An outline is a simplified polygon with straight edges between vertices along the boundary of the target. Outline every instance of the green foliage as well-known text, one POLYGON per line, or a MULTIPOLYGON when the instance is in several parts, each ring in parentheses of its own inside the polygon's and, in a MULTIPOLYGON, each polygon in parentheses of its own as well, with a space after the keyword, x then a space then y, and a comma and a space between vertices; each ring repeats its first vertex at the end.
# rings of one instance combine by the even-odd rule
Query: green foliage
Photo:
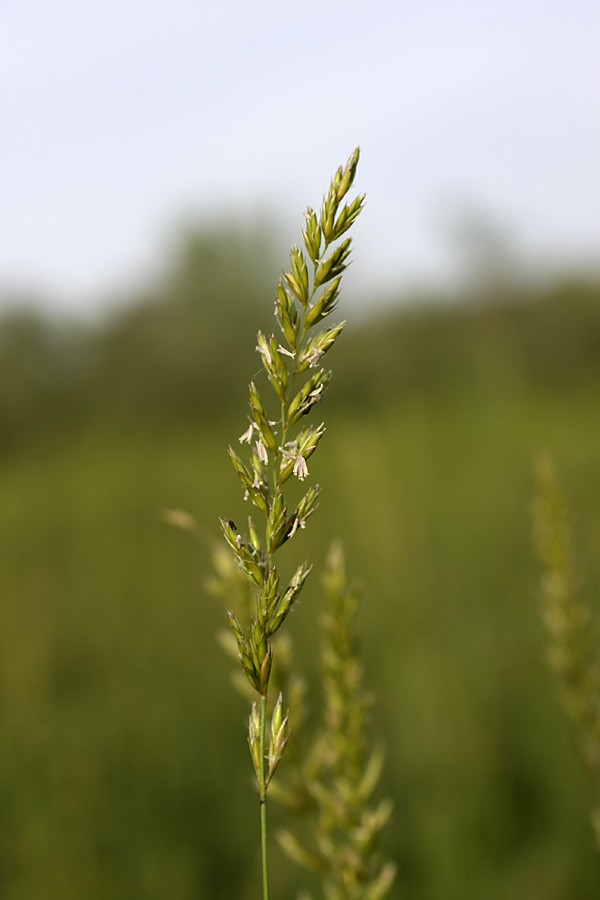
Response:
POLYGON ((79 405, 74 399, 82 387, 86 339, 81 330, 72 325, 53 321, 32 310, 22 309, 5 313, 0 322, 0 446, 5 448, 15 442, 28 441, 42 433, 60 434, 78 422, 79 405))
MULTIPOLYGON (((238 371, 257 372, 256 355, 249 337, 259 327, 268 334, 272 323, 272 286, 277 276, 276 247, 267 227, 259 227, 252 233, 230 226, 184 234, 165 273, 141 296, 125 297, 123 307, 92 326, 66 321, 54 322, 32 311, 5 313, 0 322, 0 447, 17 446, 53 431, 61 433, 99 422, 115 427, 157 428, 231 418, 243 403, 244 391, 238 371)), ((375 297, 359 305, 337 349, 339 368, 333 391, 336 404, 351 411, 386 406, 402 398, 459 396, 477 385, 482 391, 541 390, 550 396, 600 385, 600 283, 592 278, 574 277, 511 292, 504 302, 461 303, 434 296, 419 302, 400 296, 398 304, 356 322, 364 308, 373 309, 375 297)), ((295 342, 291 297, 282 284, 277 299, 278 314, 288 342, 295 342)), ((308 344, 299 368, 302 372, 314 356, 327 350, 336 329, 326 328, 308 344)))
POLYGON ((119 418, 134 416, 150 422, 162 416, 166 418, 212 414, 239 401, 243 391, 238 374, 241 368, 251 371, 254 364, 252 343, 248 339, 265 318, 275 268, 266 232, 251 233, 225 226, 219 229, 190 232, 182 238, 175 257, 150 294, 114 315, 93 339, 95 353, 89 371, 89 393, 103 409, 104 415, 119 418))
MULTIPOLYGON (((259 891, 255 832, 245 824, 254 816, 253 776, 244 734, 245 703, 231 696, 227 664, 214 638, 224 627, 221 604, 205 600, 201 586, 210 566, 157 518, 160 509, 188 505, 202 522, 215 522, 223 506, 245 509, 223 448, 235 423, 147 432, 95 430, 51 445, 38 442, 0 464, 0 685, 2 728, 0 883, 8 900, 113 900, 255 898, 259 891)), ((597 426, 598 393, 571 392, 563 396, 498 394, 475 384, 450 402, 421 401, 349 416, 332 408, 327 437, 315 461, 316 476, 328 488, 298 545, 321 570, 328 537, 343 522, 352 569, 361 573, 367 586, 359 622, 370 689, 378 696, 373 725, 389 747, 380 790, 397 801, 385 852, 399 864, 394 897, 504 900, 512 894, 523 899, 593 900, 597 895, 600 872, 588 823, 589 789, 562 713, 548 687, 539 623, 531 597, 537 579, 526 512, 531 494, 530 448, 547 442, 555 451, 578 512, 578 530, 592 585, 600 583, 598 514, 600 437, 597 426)), ((283 633, 293 634, 296 660, 317 697, 314 621, 322 608, 321 592, 309 582, 283 633)), ((272 853, 273 895, 293 896, 290 866, 272 853)), ((293 571, 294 556, 282 547, 283 572, 293 571)), ((291 742, 273 784, 287 772, 291 742)))
POLYGON ((336 386, 339 401, 349 408, 385 406, 399 397, 441 398, 470 394, 476 385, 480 391, 516 392, 535 390, 553 396, 600 385, 600 284, 599 280, 571 277, 512 291, 501 302, 487 303, 485 293, 480 296, 480 302, 464 303, 459 295, 452 304, 436 296, 424 298, 422 302, 394 308, 361 325, 360 332, 348 333, 338 352, 343 373, 336 386))
MULTIPOLYGON (((238 413, 246 399, 238 368, 254 374, 261 368, 247 330, 269 332, 275 264, 266 238, 264 277, 247 273, 253 293, 244 293, 224 247, 251 239, 205 231, 194 241, 223 248, 194 269, 194 300, 169 303, 181 261, 173 264, 148 295, 106 321, 84 327, 13 314, 0 329, 0 797, 0 891, 7 900, 186 900, 255 897, 259 889, 255 839, 245 825, 254 812, 243 724, 245 704, 230 697, 227 666, 213 636, 223 628, 221 608, 202 597, 208 566, 157 519, 160 508, 188 506, 203 523, 215 522, 224 509, 239 519, 246 509, 222 447, 240 431, 238 413), (226 321, 244 320, 243 337, 234 345, 228 328, 201 345, 204 303, 207 317, 226 309, 226 321), (221 393, 206 371, 220 365, 221 393)), ((293 542, 320 570, 329 537, 343 526, 352 570, 363 575, 367 586, 360 625, 370 686, 379 697, 373 724, 389 748, 380 790, 397 801, 384 855, 399 862, 392 898, 507 900, 591 900, 598 895, 600 868, 587 820, 590 792, 563 715, 548 689, 540 629, 530 597, 538 576, 528 547, 531 449, 551 445, 578 513, 577 533, 592 589, 600 583, 599 477, 600 303, 597 282, 583 279, 544 284, 501 305, 425 305, 380 312, 378 321, 347 327, 335 350, 336 377, 328 388, 329 429, 314 459, 314 477, 327 487, 306 531, 299 528, 293 542)), ((323 601, 309 579, 300 602, 274 640, 293 634, 296 658, 316 696, 314 620, 323 601)), ((276 896, 292 896, 296 882, 288 863, 273 853, 272 876, 276 896)), ((289 542, 279 550, 284 577, 295 569, 289 542)), ((290 743, 273 784, 292 766, 290 743)), ((286 651, 278 644, 271 677, 286 651)))

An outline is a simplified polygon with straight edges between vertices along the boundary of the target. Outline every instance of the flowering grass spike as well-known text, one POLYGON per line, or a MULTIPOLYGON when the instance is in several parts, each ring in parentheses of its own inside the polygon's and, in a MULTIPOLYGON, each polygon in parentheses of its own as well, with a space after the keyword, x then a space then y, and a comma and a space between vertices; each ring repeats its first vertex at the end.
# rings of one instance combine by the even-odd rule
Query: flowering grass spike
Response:
POLYGON ((228 613, 244 675, 258 698, 252 706, 248 739, 259 786, 263 875, 263 900, 269 897, 266 839, 266 798, 268 785, 283 755, 288 739, 288 717, 283 715, 283 698, 279 696, 268 724, 267 701, 274 656, 272 638, 281 627, 301 591, 312 567, 303 561, 287 586, 282 585, 273 558, 277 550, 303 528, 317 505, 319 486, 311 487, 293 511, 288 511, 283 489, 285 482, 294 475, 302 483, 309 477, 308 462, 324 434, 324 424, 296 429, 322 400, 332 374, 324 368, 313 371, 341 334, 344 322, 313 335, 312 329, 335 310, 339 299, 341 280, 350 255, 351 237, 337 243, 355 221, 364 205, 364 194, 342 207, 341 203, 353 184, 359 157, 358 147, 343 168, 339 167, 324 198, 320 218, 310 207, 305 214, 306 228, 303 234, 305 252, 295 244, 290 251, 290 271, 284 272, 278 284, 275 301, 275 315, 286 347, 274 336, 258 332, 256 348, 280 411, 276 420, 270 419, 257 384, 249 383, 250 425, 238 440, 250 446, 249 459, 245 460, 230 446, 229 454, 244 489, 244 495, 264 518, 264 540, 249 516, 247 535, 241 533, 231 519, 221 519, 222 532, 254 594, 254 605, 247 628, 242 626, 234 611, 228 613))
POLYGON ((540 595, 542 614, 549 635, 548 660, 558 679, 562 699, 569 714, 578 727, 578 741, 583 759, 590 774, 595 795, 591 818, 598 850, 600 851, 600 649, 597 638, 597 625, 588 606, 581 597, 581 580, 577 569, 568 513, 553 462, 549 457, 542 457, 537 465, 538 492, 534 506, 535 539, 543 567, 540 595))

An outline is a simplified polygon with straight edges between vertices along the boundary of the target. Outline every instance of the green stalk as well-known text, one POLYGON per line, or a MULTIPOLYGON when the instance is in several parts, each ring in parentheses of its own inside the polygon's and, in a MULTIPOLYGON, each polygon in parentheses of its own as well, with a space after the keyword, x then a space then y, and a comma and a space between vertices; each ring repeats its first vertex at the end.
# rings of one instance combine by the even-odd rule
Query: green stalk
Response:
POLYGON ((265 766, 265 738, 267 711, 267 697, 263 695, 260 702, 260 814, 261 836, 261 849, 263 884, 263 900, 269 900, 268 872, 267 855, 267 830, 266 799, 267 793, 266 789, 265 766))

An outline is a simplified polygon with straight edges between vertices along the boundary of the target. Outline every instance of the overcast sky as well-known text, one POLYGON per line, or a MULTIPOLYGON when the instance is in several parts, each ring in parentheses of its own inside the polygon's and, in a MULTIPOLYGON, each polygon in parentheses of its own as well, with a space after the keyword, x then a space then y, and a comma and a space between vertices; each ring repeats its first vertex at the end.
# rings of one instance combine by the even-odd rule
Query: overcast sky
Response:
POLYGON ((147 276, 164 256, 166 243, 177 223, 194 216, 207 220, 218 211, 252 217, 270 210, 280 217, 286 242, 294 238, 306 203, 317 204, 335 168, 359 142, 363 151, 357 185, 368 192, 368 206, 358 229, 353 278, 381 284, 440 276, 450 257, 444 230, 462 208, 484 213, 511 229, 526 252, 567 262, 593 256, 600 246, 599 8, 596 0, 305 0, 294 4, 281 0, 219 0, 4 0, 2 12, 2 140, 0 285, 38 287, 59 302, 81 308, 99 304, 116 288, 147 276))

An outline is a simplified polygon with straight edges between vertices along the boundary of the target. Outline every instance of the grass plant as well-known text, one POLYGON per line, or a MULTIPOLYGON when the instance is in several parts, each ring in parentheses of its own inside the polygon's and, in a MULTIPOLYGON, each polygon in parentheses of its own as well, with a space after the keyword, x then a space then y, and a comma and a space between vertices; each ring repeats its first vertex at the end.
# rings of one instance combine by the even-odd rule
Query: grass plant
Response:
MULTIPOLYGON (((324 696, 323 722, 309 744, 304 733, 308 712, 305 681, 292 667, 292 641, 288 634, 279 635, 269 684, 279 699, 284 692, 289 701, 289 718, 293 731, 284 778, 270 785, 276 801, 297 819, 293 830, 281 828, 276 838, 287 856, 297 864, 320 875, 325 900, 385 900, 395 879, 396 865, 381 860, 377 846, 394 807, 389 798, 370 806, 371 798, 379 782, 384 758, 382 747, 369 745, 368 716, 374 697, 363 688, 364 668, 360 660, 356 622, 361 592, 356 584, 348 586, 343 544, 338 540, 331 542, 321 580, 328 604, 321 618, 321 678, 324 696)), ((214 571, 204 584, 209 594, 234 610, 240 621, 250 621, 255 601, 252 590, 229 549, 203 529, 188 513, 168 510, 166 520, 197 535, 210 549, 214 571)), ((228 629, 218 632, 219 643, 230 658, 239 661, 237 642, 228 629)), ((253 700, 253 690, 237 665, 232 672, 233 685, 242 696, 253 700)), ((311 900, 310 894, 302 892, 301 900, 311 900)))
POLYGON ((542 615, 549 633, 548 660, 558 679, 562 699, 569 714, 578 727, 578 738, 582 756, 591 776, 595 795, 595 800, 591 818, 597 845, 600 851, 600 657, 597 627, 590 610, 581 595, 581 579, 577 567, 568 512, 552 459, 544 456, 537 463, 538 493, 534 508, 535 534, 538 551, 544 567, 541 585, 542 615))
POLYGON ((363 667, 359 658, 356 622, 359 600, 359 587, 347 583, 343 546, 340 540, 330 545, 322 581, 328 604, 322 618, 321 676, 324 693, 323 724, 288 783, 277 787, 277 798, 292 811, 300 811, 308 821, 301 830, 281 830, 278 835, 279 843, 290 858, 302 866, 321 875, 323 895, 328 900, 383 900, 391 889, 397 868, 392 862, 382 862, 378 853, 378 843, 394 807, 388 798, 375 805, 370 804, 379 780, 383 762, 382 747, 371 748, 367 728, 368 713, 374 699, 363 687, 363 667))
POLYGON ((259 790, 263 900, 269 900, 267 837, 267 792, 289 740, 289 711, 284 715, 282 690, 269 710, 268 701, 275 651, 273 640, 297 599, 312 568, 307 561, 300 563, 285 590, 274 562, 275 553, 305 526, 318 504, 319 485, 311 486, 293 510, 289 511, 283 485, 294 475, 302 483, 309 475, 308 462, 323 437, 325 424, 304 426, 305 419, 321 402, 332 373, 319 365, 342 332, 345 321, 315 333, 313 329, 337 308, 343 272, 348 264, 352 238, 344 237, 362 210, 364 194, 341 206, 353 183, 359 158, 358 147, 344 166, 339 167, 324 198, 319 217, 310 206, 305 214, 304 251, 295 244, 290 251, 290 268, 278 282, 274 312, 286 346, 274 336, 258 332, 256 347, 275 397, 269 405, 253 380, 249 384, 250 406, 249 426, 238 440, 251 448, 247 463, 230 445, 229 455, 244 489, 244 499, 250 501, 265 520, 263 540, 250 515, 246 534, 241 533, 232 518, 221 518, 221 530, 243 577, 235 580, 228 569, 229 561, 216 552, 216 566, 222 578, 215 585, 234 584, 231 596, 227 596, 228 614, 242 669, 254 696, 249 719, 248 741, 259 790), (278 409, 273 420, 267 410, 275 398, 278 409))
POLYGON ((312 569, 307 561, 301 563, 284 591, 274 561, 275 553, 301 529, 318 506, 319 486, 310 487, 293 511, 288 511, 283 485, 293 474, 302 483, 309 475, 307 463, 324 435, 325 424, 304 426, 304 418, 320 403, 332 373, 319 364, 341 333, 346 322, 314 333, 313 328, 336 310, 343 272, 347 265, 352 239, 344 236, 361 212, 364 194, 341 207, 355 177, 360 152, 356 149, 344 167, 339 167, 324 198, 320 216, 308 207, 303 238, 306 254, 295 244, 290 251, 291 270, 279 280, 274 311, 287 347, 282 346, 273 333, 267 337, 259 330, 256 347, 279 406, 279 416, 271 420, 256 383, 249 384, 250 404, 249 426, 238 440, 251 446, 249 465, 230 445, 229 454, 244 489, 244 499, 249 499, 266 521, 263 541, 250 515, 244 537, 231 518, 221 519, 221 530, 254 594, 254 606, 248 627, 244 627, 234 612, 229 610, 229 621, 237 643, 242 670, 259 698, 252 703, 248 740, 259 788, 263 900, 269 900, 267 837, 267 791, 289 741, 288 714, 284 715, 282 693, 276 699, 269 721, 267 703, 274 653, 272 639, 281 628, 312 569))

